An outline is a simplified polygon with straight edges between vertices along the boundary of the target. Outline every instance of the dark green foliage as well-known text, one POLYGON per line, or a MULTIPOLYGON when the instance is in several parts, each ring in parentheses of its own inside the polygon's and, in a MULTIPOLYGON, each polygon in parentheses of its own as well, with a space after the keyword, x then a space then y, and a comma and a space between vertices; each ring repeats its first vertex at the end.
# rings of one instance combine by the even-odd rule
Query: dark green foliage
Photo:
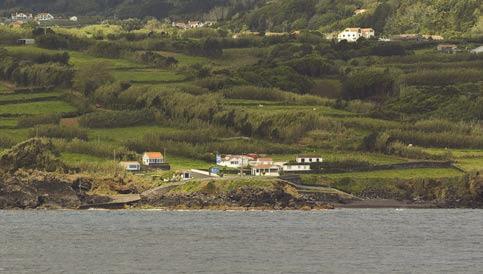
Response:
POLYGON ((0 157, 0 168, 6 171, 13 172, 19 169, 32 169, 50 171, 64 170, 65 166, 57 157, 58 153, 52 145, 51 141, 36 138, 34 139, 30 139, 15 146, 9 150, 0 157))
POLYGON ((274 68, 269 68, 257 67, 244 69, 239 71, 239 76, 246 81, 254 85, 265 87, 275 87, 279 88, 283 90, 292 91, 299 93, 306 93, 313 87, 314 83, 308 78, 302 75, 298 74, 295 70, 290 67, 286 66, 278 66, 274 68))
POLYGON ((364 99, 383 100, 388 97, 399 95, 399 84, 398 75, 394 72, 388 69, 368 68, 367 69, 359 70, 353 72, 349 74, 344 82, 343 91, 343 97, 346 99, 364 99))
POLYGON ((120 57, 122 52, 122 48, 119 43, 109 42, 103 41, 99 41, 92 45, 88 50, 89 54, 93 55, 97 57, 112 58, 118 58, 120 57))
POLYGON ((154 67, 161 68, 166 68, 174 66, 179 62, 173 57, 169 57, 161 56, 163 55, 150 51, 145 52, 137 53, 135 57, 137 61, 154 67))
POLYGON ((79 120, 80 125, 84 127, 91 128, 113 128, 144 125, 151 123, 154 119, 153 114, 148 111, 99 111, 83 115, 79 120))
POLYGON ((315 55, 309 55, 302 58, 289 61, 286 64, 291 67, 300 74, 308 76, 317 77, 324 75, 333 75, 338 73, 339 71, 338 67, 332 62, 328 60, 315 55))
POLYGON ((74 139, 78 139, 88 141, 88 136, 87 131, 76 127, 68 127, 53 125, 43 125, 33 128, 29 133, 29 137, 38 137, 57 138, 70 140, 74 139))
POLYGON ((61 115, 57 114, 42 114, 44 115, 29 116, 23 117, 19 119, 17 123, 17 127, 21 128, 25 128, 32 127, 43 124, 57 124, 59 123, 61 119, 61 115))
POLYGON ((74 73, 73 69, 67 66, 55 63, 35 64, 27 62, 23 62, 15 58, 9 57, 0 58, 0 79, 12 81, 19 85, 30 86, 67 86, 71 83, 74 73))

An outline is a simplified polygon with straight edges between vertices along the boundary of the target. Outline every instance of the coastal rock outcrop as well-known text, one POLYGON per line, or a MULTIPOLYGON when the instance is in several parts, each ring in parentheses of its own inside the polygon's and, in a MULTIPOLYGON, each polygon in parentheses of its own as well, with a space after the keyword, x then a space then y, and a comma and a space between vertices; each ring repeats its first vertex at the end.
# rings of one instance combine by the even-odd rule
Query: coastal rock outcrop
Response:
POLYGON ((157 190, 148 191, 142 194, 142 204, 146 205, 170 208, 207 209, 226 209, 235 208, 258 209, 324 209, 333 208, 329 204, 309 198, 299 194, 296 189, 285 183, 276 181, 270 183, 270 187, 262 187, 255 185, 249 185, 241 183, 239 187, 230 188, 222 188, 224 182, 200 181, 202 182, 190 182, 189 184, 198 188, 194 191, 180 191, 180 188, 172 187, 161 188, 157 190))

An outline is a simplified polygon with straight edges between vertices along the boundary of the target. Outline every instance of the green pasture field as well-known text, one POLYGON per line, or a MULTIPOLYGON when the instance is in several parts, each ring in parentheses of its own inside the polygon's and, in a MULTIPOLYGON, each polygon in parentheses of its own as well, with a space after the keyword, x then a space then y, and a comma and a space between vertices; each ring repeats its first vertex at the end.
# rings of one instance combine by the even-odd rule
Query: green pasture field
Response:
POLYGON ((180 53, 171 52, 167 51, 156 51, 163 56, 168 57, 173 57, 179 62, 178 65, 191 65, 199 63, 203 63, 204 64, 212 62, 213 61, 208 58, 199 56, 192 56, 180 53))
POLYGON ((83 162, 94 163, 100 163, 108 161, 108 160, 94 156, 85 154, 74 153, 66 152, 62 152, 61 155, 61 160, 68 164, 78 164, 83 162))
POLYGON ((29 101, 29 100, 46 98, 55 97, 59 97, 61 93, 55 92, 42 92, 40 93, 34 93, 28 94, 22 93, 14 94, 16 93, 4 94, 0 94, 0 102, 11 101, 17 100, 22 101, 29 101))
POLYGON ((456 163, 457 166, 468 172, 481 171, 483 171, 483 157, 479 157, 481 158, 470 158, 458 159, 456 163))
POLYGON ((13 118, 0 118, 0 128, 5 127, 16 127, 17 123, 17 119, 13 118))
POLYGON ((360 179, 364 180, 367 179, 431 179, 444 178, 455 177, 463 175, 463 173, 455 169, 451 168, 421 168, 417 169, 410 169, 388 170, 361 172, 340 173, 336 174, 326 174, 322 176, 329 179, 336 180, 347 178, 359 180, 360 179))
POLYGON ((45 49, 41 48, 31 45, 33 46, 9 46, 5 47, 8 51, 14 54, 44 53, 49 54, 54 54, 59 53, 68 52, 70 57, 70 64, 79 67, 91 65, 95 63, 106 63, 110 68, 114 69, 137 68, 141 68, 145 67, 145 66, 129 60, 125 59, 113 59, 96 57, 83 52, 73 51, 68 51, 45 49))
POLYGON ((1 133, 4 135, 9 137, 14 140, 18 143, 24 141, 28 139, 28 137, 30 129, 24 128, 26 129, 0 129, 0 133, 1 133))
POLYGON ((30 115, 44 114, 57 113, 66 113, 76 111, 74 107, 65 102, 61 101, 46 101, 44 102, 34 102, 28 103, 12 104, 2 105, 0 108, 0 114, 30 115))

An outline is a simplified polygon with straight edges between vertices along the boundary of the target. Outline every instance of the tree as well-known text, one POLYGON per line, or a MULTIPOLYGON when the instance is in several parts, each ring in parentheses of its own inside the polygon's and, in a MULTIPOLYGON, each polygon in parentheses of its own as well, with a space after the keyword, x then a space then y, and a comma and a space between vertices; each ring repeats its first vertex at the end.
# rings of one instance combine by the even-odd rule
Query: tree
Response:
POLYGON ((73 88, 81 92, 86 96, 90 96, 96 89, 103 85, 114 81, 114 79, 110 72, 107 64, 100 62, 89 66, 84 66, 79 69, 76 74, 74 78, 73 84, 73 88))
POLYGON ((136 19, 131 18, 126 20, 121 21, 121 26, 123 30, 130 32, 132 31, 141 29, 143 27, 143 23, 140 19, 134 18, 136 19))
POLYGON ((399 94, 399 77, 396 72, 388 69, 381 69, 372 67, 362 70, 357 70, 350 73, 346 78, 343 87, 343 99, 369 99, 377 101, 381 101, 390 96, 394 96, 399 94))

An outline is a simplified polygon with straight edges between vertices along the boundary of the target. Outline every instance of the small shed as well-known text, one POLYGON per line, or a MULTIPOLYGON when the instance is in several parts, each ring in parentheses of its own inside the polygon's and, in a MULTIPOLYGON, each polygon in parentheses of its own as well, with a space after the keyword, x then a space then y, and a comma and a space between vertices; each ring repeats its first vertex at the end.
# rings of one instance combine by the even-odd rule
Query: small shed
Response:
POLYGON ((453 53, 457 51, 458 47, 457 45, 453 44, 440 44, 437 46, 437 50, 441 52, 448 53, 453 53))
POLYGON ((35 39, 29 39, 25 38, 23 39, 19 39, 17 40, 17 44, 22 45, 31 45, 35 44, 35 39))
POLYGON ((120 162, 119 165, 122 167, 127 171, 140 171, 141 169, 141 164, 139 162, 135 161, 128 161, 124 162, 120 162))
POLYGON ((472 50, 471 49, 471 53, 475 54, 479 54, 483 53, 483 46, 480 46, 476 48, 472 50))

